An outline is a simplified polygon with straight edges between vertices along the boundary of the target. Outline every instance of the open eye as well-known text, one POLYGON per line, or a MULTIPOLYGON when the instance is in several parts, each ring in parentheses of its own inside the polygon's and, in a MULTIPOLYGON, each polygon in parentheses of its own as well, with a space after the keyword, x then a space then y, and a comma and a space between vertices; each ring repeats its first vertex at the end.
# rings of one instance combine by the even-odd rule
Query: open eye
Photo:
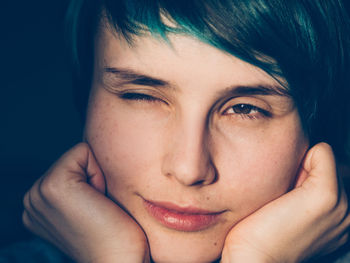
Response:
POLYGON ((238 104, 231 107, 232 111, 237 114, 250 114, 258 112, 257 106, 256 108, 255 106, 248 104, 238 104))
POLYGON ((244 118, 246 117, 252 119, 256 119, 260 117, 266 117, 270 116, 270 113, 260 108, 250 104, 237 104, 228 108, 224 113, 226 115, 238 115, 244 118))

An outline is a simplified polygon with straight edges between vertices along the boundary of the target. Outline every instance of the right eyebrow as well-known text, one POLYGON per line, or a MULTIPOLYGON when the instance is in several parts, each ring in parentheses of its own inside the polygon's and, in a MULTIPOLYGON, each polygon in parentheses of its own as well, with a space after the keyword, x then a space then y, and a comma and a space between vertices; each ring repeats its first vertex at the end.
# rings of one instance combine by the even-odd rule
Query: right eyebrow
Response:
POLYGON ((151 76, 141 73, 135 71, 130 69, 124 69, 112 67, 105 67, 103 72, 104 78, 102 79, 105 79, 105 74, 110 75, 113 77, 112 81, 113 85, 120 86, 128 84, 157 87, 169 87, 170 83, 164 80, 151 76))

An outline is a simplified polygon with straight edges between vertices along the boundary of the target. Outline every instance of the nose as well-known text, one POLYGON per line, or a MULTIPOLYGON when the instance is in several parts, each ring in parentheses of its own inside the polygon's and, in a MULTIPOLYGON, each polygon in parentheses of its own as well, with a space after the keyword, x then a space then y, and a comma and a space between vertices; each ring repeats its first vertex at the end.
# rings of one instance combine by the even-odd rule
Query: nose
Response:
POLYGON ((170 139, 167 144, 167 148, 162 165, 162 174, 174 179, 181 184, 187 186, 201 186, 210 184, 214 182, 216 178, 216 170, 211 159, 209 140, 209 135, 205 123, 201 124, 190 119, 186 121, 178 122, 172 130, 170 139))

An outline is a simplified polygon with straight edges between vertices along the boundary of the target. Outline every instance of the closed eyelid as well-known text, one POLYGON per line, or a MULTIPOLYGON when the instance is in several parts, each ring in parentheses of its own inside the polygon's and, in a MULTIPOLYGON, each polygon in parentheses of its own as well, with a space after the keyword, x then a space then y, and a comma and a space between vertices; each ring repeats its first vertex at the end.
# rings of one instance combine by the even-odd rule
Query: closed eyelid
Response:
POLYGON ((150 95, 141 93, 135 93, 127 92, 119 95, 121 98, 129 100, 155 100, 158 99, 150 95))

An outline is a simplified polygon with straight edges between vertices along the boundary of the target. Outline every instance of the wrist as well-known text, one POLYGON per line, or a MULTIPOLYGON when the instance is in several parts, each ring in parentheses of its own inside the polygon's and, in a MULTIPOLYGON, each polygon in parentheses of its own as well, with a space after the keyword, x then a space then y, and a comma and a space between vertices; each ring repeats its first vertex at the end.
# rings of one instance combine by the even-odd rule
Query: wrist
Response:
POLYGON ((87 263, 85 262, 94 263, 115 263, 119 262, 132 263, 150 263, 150 260, 149 253, 145 253, 141 254, 142 253, 134 252, 131 251, 127 253, 109 253, 108 255, 104 255, 97 257, 91 258, 90 260, 86 261, 84 260, 80 262, 83 263, 87 263))
POLYGON ((79 256, 79 260, 75 260, 80 263, 114 263, 118 262, 129 263, 150 263, 150 258, 149 249, 147 245, 141 247, 136 245, 135 242, 135 246, 131 248, 120 248, 112 247, 108 246, 103 249, 100 248, 98 252, 96 250, 90 251, 89 255, 79 256))
POLYGON ((237 254, 232 255, 229 257, 223 257, 220 262, 221 263, 238 263, 242 262, 257 263, 277 263, 276 261, 267 259, 268 258, 264 258, 254 255, 239 253, 237 254))
POLYGON ((244 248, 236 248, 232 249, 224 248, 222 254, 221 260, 220 263, 238 263, 242 262, 257 263, 281 263, 271 256, 263 252, 260 252, 255 250, 251 250, 244 248))

